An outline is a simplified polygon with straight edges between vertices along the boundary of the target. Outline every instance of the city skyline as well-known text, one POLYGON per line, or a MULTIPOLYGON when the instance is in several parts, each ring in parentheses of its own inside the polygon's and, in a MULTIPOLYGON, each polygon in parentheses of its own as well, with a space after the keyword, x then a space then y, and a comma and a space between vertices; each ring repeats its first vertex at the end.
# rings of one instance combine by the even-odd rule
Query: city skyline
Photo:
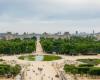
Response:
POLYGON ((94 30, 95 32, 99 32, 100 26, 100 9, 99 11, 100 5, 100 1, 98 0, 54 0, 56 1, 50 0, 13 0, 1 0, 0 3, 0 32, 7 32, 11 31, 12 32, 16 32, 20 33, 27 32, 32 33, 30 32, 40 33, 47 32, 51 33, 58 32, 64 32, 68 31, 72 33, 74 33, 76 30, 80 32, 86 32, 90 33, 94 30))

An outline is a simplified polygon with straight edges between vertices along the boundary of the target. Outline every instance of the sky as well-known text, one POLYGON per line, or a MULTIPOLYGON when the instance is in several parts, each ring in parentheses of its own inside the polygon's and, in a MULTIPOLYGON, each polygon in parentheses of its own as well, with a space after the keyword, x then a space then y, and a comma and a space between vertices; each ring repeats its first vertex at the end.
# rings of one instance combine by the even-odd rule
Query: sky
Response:
POLYGON ((59 32, 59 31, 62 32, 69 31, 70 33, 74 33, 76 30, 80 32, 86 32, 91 33, 94 29, 96 33, 100 31, 100 0, 0 0, 0 33, 3 32, 9 32, 7 31, 23 33, 24 32, 29 32, 29 33, 33 32, 37 33, 50 32, 48 33, 59 32))

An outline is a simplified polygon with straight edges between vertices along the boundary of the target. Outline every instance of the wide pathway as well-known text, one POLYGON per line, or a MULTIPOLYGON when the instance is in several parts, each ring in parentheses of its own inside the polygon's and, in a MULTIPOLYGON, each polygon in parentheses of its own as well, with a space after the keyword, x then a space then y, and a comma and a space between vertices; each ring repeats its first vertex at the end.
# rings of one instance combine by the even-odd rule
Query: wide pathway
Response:
POLYGON ((41 44, 40 45, 40 40, 37 40, 36 45, 36 54, 43 54, 43 50, 41 44))
MULTIPOLYGON (((27 66, 23 72, 23 80, 58 80, 60 79, 56 77, 57 73, 52 65, 48 62, 38 61, 34 61, 36 62, 31 62, 29 66, 27 66)), ((40 40, 37 40, 36 49, 36 54, 41 55, 43 54, 43 50, 39 41, 40 40)))
POLYGON ((45 63, 37 62, 39 63, 32 64, 25 69, 24 74, 24 80, 59 80, 59 78, 55 77, 57 74, 52 66, 46 63, 45 63))

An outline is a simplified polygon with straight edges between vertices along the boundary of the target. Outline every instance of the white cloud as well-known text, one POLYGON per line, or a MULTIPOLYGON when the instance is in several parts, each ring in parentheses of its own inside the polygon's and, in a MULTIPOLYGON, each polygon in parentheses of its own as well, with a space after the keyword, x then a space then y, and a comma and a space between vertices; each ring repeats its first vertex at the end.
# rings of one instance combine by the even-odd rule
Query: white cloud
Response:
POLYGON ((82 30, 80 31, 85 31, 89 32, 89 28, 90 30, 95 29, 97 31, 99 31, 100 21, 100 0, 0 0, 0 31, 3 32, 7 31, 20 32, 28 31, 29 32, 41 32, 48 31, 52 32, 61 31, 70 31, 72 32, 76 30, 77 29, 82 30), (91 27, 92 26, 94 27, 91 27))

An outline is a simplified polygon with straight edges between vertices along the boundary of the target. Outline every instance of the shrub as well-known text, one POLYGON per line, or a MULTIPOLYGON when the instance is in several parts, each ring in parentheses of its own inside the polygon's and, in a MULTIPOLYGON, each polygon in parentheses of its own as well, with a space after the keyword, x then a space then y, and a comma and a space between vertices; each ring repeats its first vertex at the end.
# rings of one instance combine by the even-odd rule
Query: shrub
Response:
POLYGON ((8 74, 15 76, 19 73, 20 73, 21 67, 19 65, 11 66, 10 65, 0 64, 0 75, 5 76, 6 75, 10 75, 8 74))
POLYGON ((93 67, 95 65, 91 64, 80 64, 79 67, 93 67))
POLYGON ((90 69, 89 74, 91 75, 95 75, 100 76, 100 67, 94 67, 90 69))
POLYGON ((77 67, 77 73, 80 74, 88 74, 88 73, 90 69, 90 67, 77 67))

